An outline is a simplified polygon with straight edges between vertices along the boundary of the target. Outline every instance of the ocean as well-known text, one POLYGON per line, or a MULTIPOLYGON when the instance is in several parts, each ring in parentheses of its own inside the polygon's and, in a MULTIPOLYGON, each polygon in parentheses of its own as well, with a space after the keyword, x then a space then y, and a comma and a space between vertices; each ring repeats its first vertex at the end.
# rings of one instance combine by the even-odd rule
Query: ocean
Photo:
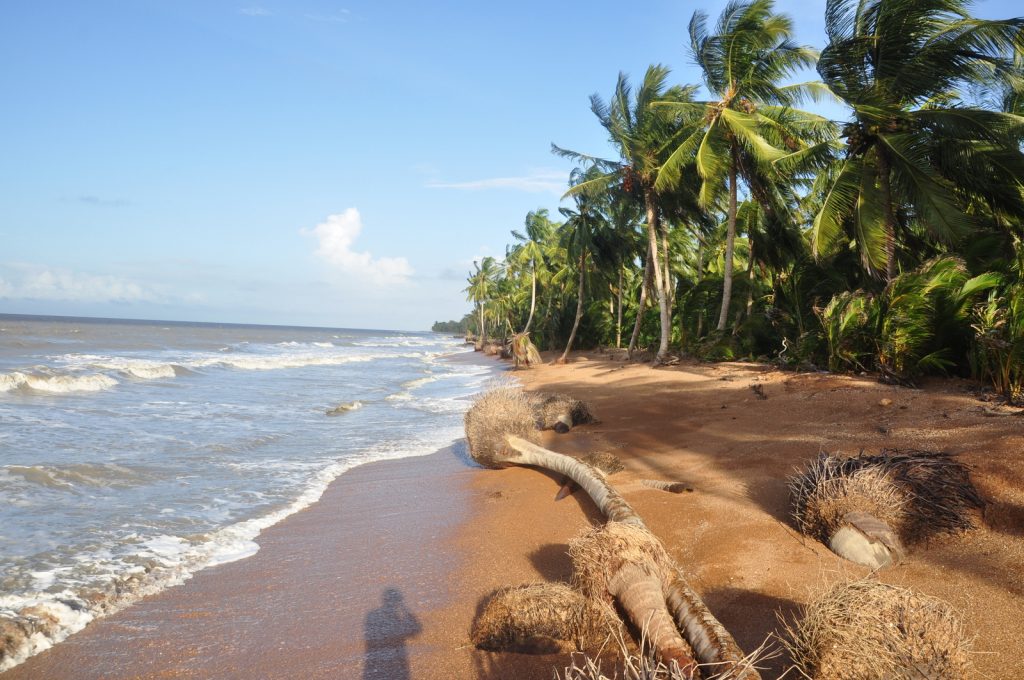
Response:
POLYGON ((13 641, 0 647, 0 672, 67 637, 95 619, 143 596, 181 582, 200 569, 250 556, 259 549, 254 540, 262 530, 316 501, 333 478, 361 463, 430 454, 462 439, 462 416, 483 384, 495 375, 495 367, 449 359, 469 350, 460 339, 429 333, 0 315, 0 630, 13 641))

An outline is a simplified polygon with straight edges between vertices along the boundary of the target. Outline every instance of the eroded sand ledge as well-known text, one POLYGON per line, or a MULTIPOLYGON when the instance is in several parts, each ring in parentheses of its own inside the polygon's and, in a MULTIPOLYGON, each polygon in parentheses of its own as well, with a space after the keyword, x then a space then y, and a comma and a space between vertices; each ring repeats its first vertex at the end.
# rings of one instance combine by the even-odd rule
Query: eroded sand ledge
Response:
MULTIPOLYGON (((560 390, 590 402, 603 422, 544 439, 551 448, 568 454, 611 449, 627 463, 613 481, 688 573, 689 580, 744 648, 753 648, 776 627, 775 611, 791 612, 822 584, 866 572, 791 529, 785 479, 794 467, 823 449, 851 454, 887 446, 948 450, 975 467, 974 482, 993 505, 987 510, 987 527, 916 549, 904 564, 883 572, 882 578, 945 599, 958 607, 978 639, 976 663, 981 677, 1019 678, 1024 650, 1019 617, 1024 605, 1024 418, 994 416, 959 381, 939 381, 920 391, 884 386, 865 378, 786 373, 744 364, 687 364, 660 371, 594 356, 562 366, 545 366, 515 374, 531 389, 560 390), (642 486, 641 478, 674 478, 692 485, 694 493, 668 494, 642 486), (759 399, 750 387, 759 383, 767 399, 759 399)), ((528 469, 482 470, 468 466, 455 451, 427 457, 367 465, 342 475, 317 504, 263 533, 257 557, 199 573, 193 580, 102 621, 2 676, 6 678, 248 677, 400 677, 425 678, 547 678, 563 658, 482 653, 468 645, 470 622, 484 598, 498 586, 570 577, 566 542, 598 517, 580 493, 556 504, 557 480, 528 469), (402 621, 384 595, 396 590, 421 631, 402 621), (366 629, 373 612, 390 624, 391 640, 366 629)), ((774 679, 786 663, 780 658, 763 676, 774 679)))

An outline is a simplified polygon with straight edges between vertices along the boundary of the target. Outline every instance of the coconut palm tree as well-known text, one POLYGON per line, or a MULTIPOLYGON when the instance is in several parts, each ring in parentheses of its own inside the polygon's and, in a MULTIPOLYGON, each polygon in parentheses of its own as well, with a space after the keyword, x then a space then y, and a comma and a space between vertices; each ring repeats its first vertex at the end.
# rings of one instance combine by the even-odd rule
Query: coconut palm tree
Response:
MULTIPOLYGON (((781 84, 784 80, 815 62, 815 50, 792 42, 792 23, 788 16, 774 13, 773 0, 754 0, 747 2, 730 1, 721 14, 714 33, 708 31, 706 13, 698 11, 693 14, 689 27, 692 56, 701 68, 705 84, 715 99, 702 104, 703 126, 681 142, 661 169, 657 186, 663 187, 677 183, 683 167, 694 162, 702 180, 700 199, 704 205, 711 205, 723 188, 728 192, 726 249, 722 304, 716 329, 725 330, 731 300, 734 244, 736 233, 738 182, 742 178, 749 187, 770 174, 772 162, 786 155, 787 151, 771 143, 765 134, 774 129, 789 144, 798 146, 799 128, 786 129, 786 123, 801 122, 803 129, 827 129, 827 120, 801 110, 795 118, 789 108, 806 96, 818 96, 821 92, 820 83, 781 84)), ((685 108, 676 105, 669 108, 680 112, 685 108)))
MULTIPOLYGON (((584 194, 574 195, 577 209, 559 208, 560 212, 566 219, 560 230, 560 237, 571 262, 575 261, 578 272, 577 303, 575 318, 564 352, 559 359, 559 363, 565 363, 574 341, 583 315, 585 283, 587 272, 587 261, 594 249, 596 239, 599 231, 607 228, 607 219, 600 212, 597 200, 584 194)), ((587 174, 574 170, 572 174, 573 181, 578 182, 586 181, 587 174)))
MULTIPOLYGON (((1018 144, 1024 119, 1012 114, 965 105, 956 95, 957 88, 1019 75, 1013 64, 1013 52, 1022 45, 1023 18, 994 21, 973 19, 967 12, 968 0, 829 0, 826 7, 826 28, 829 40, 818 63, 818 72, 831 91, 852 109, 852 119, 844 126, 845 150, 813 222, 812 245, 815 255, 834 253, 843 243, 855 242, 866 270, 884 273, 889 282, 897 275, 900 236, 915 228, 932 241, 948 243, 967 234, 974 226, 963 199, 972 194, 989 195, 1024 175, 1024 161, 1018 144)), ((1020 210, 1020 189, 1007 199, 1020 210)))
POLYGON ((498 263, 493 257, 488 256, 479 261, 474 261, 474 271, 467 280, 469 285, 464 290, 468 295, 466 299, 473 302, 477 308, 479 329, 479 335, 476 346, 480 350, 486 342, 486 304, 493 293, 500 270, 498 263))
POLYGON ((554 230, 546 209, 528 212, 525 219, 524 232, 512 231, 513 237, 519 242, 514 252, 514 259, 523 266, 529 266, 531 277, 530 309, 528 319, 521 333, 529 333, 533 321, 536 307, 538 276, 538 267, 544 264, 544 243, 550 239, 554 230))
POLYGON ((587 193, 598 194, 617 186, 640 202, 645 209, 649 253, 653 263, 652 270, 659 307, 661 328, 660 341, 655 363, 663 363, 667 358, 671 333, 670 282, 666 280, 663 247, 659 244, 664 234, 660 204, 661 194, 655 183, 668 152, 690 134, 690 127, 696 124, 696 115, 691 111, 673 112, 652 108, 654 102, 688 102, 692 100, 694 87, 666 87, 669 69, 661 65, 652 65, 647 70, 641 86, 634 92, 626 75, 620 73, 611 102, 607 103, 596 94, 591 96, 591 109, 608 132, 609 140, 619 153, 620 160, 607 160, 552 146, 553 151, 561 156, 592 165, 600 174, 573 186, 566 195, 587 193))

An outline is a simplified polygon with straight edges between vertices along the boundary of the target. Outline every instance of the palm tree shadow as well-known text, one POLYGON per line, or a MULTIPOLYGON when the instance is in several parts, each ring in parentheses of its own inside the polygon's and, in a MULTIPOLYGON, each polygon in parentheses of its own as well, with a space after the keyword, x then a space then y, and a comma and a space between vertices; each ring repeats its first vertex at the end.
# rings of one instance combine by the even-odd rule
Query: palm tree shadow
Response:
POLYGON ((410 680, 410 673, 406 641, 420 634, 422 630, 419 620, 407 607, 400 591, 390 587, 383 592, 381 606, 367 613, 364 623, 365 654, 363 668, 363 680, 410 680))

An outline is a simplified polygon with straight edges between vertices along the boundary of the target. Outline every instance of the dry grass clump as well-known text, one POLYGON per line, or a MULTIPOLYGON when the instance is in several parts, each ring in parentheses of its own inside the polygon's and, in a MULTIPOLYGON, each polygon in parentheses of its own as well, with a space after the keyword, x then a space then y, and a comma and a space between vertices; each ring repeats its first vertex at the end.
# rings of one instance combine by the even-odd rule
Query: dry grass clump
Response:
POLYGON ((671 572, 675 567, 660 541, 645 527, 617 522, 608 522, 603 525, 587 531, 569 543, 569 552, 574 568, 573 582, 583 594, 590 598, 612 603, 612 579, 627 567, 634 567, 653 576, 671 572))
POLYGON ((790 624, 784 624, 785 644, 796 666, 805 677, 817 680, 914 680, 931 679, 954 680, 970 677, 970 639, 949 605, 937 599, 900 587, 865 579, 834 586, 805 608, 803 618, 790 624))
POLYGON ((480 395, 465 416, 465 430, 471 456, 480 464, 493 469, 506 466, 508 453, 505 437, 511 434, 533 442, 539 441, 539 433, 536 429, 533 412, 533 400, 520 388, 505 384, 499 384, 480 395))
POLYGON ((539 428, 544 429, 553 429, 563 432, 578 425, 596 422, 596 418, 588 405, 582 401, 563 394, 536 394, 535 417, 539 428))
POLYGON ((620 624, 613 610, 609 607, 589 600, 568 585, 552 583, 538 583, 505 588, 496 592, 474 622, 471 634, 472 643, 480 649, 535 654, 569 653, 581 650, 598 653, 613 635, 620 634, 620 624))
POLYGON ((968 469, 946 453, 889 449, 885 449, 877 455, 844 458, 823 454, 789 480, 789 484, 796 523, 803 533, 827 541, 848 513, 865 513, 885 522, 908 544, 923 540, 940 533, 973 528, 972 509, 983 507, 983 502, 970 480, 968 469))

